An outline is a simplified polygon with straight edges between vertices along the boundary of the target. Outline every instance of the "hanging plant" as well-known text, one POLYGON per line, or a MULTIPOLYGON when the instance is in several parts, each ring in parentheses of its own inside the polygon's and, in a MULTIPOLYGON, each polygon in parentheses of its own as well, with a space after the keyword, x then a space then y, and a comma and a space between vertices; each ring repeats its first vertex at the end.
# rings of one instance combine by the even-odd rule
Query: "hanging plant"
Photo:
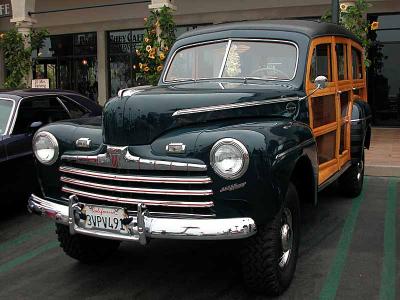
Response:
POLYGON ((48 33, 47 30, 30 31, 28 38, 29 43, 26 47, 23 35, 14 28, 5 33, 0 34, 0 49, 3 49, 5 67, 7 71, 7 75, 5 79, 4 86, 6 88, 14 89, 19 88, 24 88, 28 85, 24 80, 29 73, 32 67, 36 62, 34 58, 32 58, 32 52, 42 47, 45 38, 48 33))
MULTIPOLYGON (((361 42, 364 49, 365 55, 365 64, 368 68, 371 64, 371 60, 367 59, 368 51, 372 44, 372 42, 368 36, 369 30, 377 30, 380 24, 376 21, 371 23, 365 18, 367 11, 371 5, 365 0, 356 0, 353 5, 347 5, 343 3, 340 6, 340 15, 339 20, 340 24, 353 33, 361 42)), ((331 11, 328 11, 321 19, 322 21, 327 22, 331 22, 331 11)))
POLYGON ((136 54, 139 58, 138 73, 144 80, 146 82, 152 85, 157 85, 159 78, 164 67, 164 63, 170 49, 175 41, 175 24, 172 13, 172 9, 164 6, 159 10, 152 10, 149 17, 145 18, 145 32, 143 42, 140 48, 136 49, 136 54))

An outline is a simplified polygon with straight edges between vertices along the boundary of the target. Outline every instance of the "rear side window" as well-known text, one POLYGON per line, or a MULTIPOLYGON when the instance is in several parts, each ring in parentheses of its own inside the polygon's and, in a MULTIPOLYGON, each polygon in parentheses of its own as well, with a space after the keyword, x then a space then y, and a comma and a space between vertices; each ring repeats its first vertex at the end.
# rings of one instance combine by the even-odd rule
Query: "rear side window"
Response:
POLYGON ((27 133, 31 124, 39 121, 45 124, 70 118, 67 112, 55 96, 42 96, 44 97, 39 97, 24 99, 21 103, 17 113, 17 117, 14 129, 13 134, 27 133))
POLYGON ((329 82, 333 81, 332 80, 331 53, 331 44, 327 43, 325 44, 320 44, 315 47, 313 51, 311 64, 310 77, 311 81, 314 82, 314 79, 318 76, 326 76, 329 82))
POLYGON ((353 47, 352 48, 352 67, 353 79, 361 79, 363 78, 362 61, 362 56, 361 52, 357 49, 353 47))
POLYGON ((338 80, 346 80, 348 79, 347 56, 347 45, 345 44, 338 43, 337 45, 336 43, 336 48, 337 66, 338 76, 338 80))
POLYGON ((88 111, 84 108, 73 101, 74 100, 67 99, 63 97, 59 97, 60 101, 61 100, 68 110, 71 117, 71 118, 76 119, 74 118, 79 118, 85 115, 88 111))

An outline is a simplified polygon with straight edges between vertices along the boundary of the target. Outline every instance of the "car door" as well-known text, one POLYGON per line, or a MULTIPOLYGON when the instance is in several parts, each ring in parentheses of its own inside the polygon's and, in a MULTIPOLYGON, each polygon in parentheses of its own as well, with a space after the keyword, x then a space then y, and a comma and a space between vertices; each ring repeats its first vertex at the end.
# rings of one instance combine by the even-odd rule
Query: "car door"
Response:
POLYGON ((310 122, 310 127, 312 128, 317 144, 319 167, 319 184, 321 184, 339 170, 338 154, 339 146, 338 121, 340 116, 337 93, 336 70, 334 66, 335 59, 334 58, 334 37, 321 37, 313 40, 310 45, 310 53, 307 66, 306 87, 307 94, 313 94, 308 98, 310 122), (321 75, 327 77, 328 81, 326 88, 313 92, 316 88, 314 81, 316 77, 321 75))
POLYGON ((6 149, 8 174, 10 175, 7 180, 9 181, 10 185, 14 185, 17 190, 22 181, 28 188, 31 188, 32 178, 36 178, 34 173, 32 151, 32 138, 34 133, 30 127, 33 122, 41 122, 45 124, 64 119, 68 119, 69 115, 56 97, 57 96, 38 96, 36 97, 27 97, 21 101, 18 108, 15 122, 12 128, 10 136, 7 140, 6 149))

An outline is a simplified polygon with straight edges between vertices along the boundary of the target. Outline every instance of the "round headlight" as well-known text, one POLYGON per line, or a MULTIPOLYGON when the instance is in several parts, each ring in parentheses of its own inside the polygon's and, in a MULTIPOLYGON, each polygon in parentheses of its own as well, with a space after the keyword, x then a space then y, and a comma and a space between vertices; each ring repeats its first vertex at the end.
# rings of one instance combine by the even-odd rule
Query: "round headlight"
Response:
POLYGON ((215 143, 211 150, 210 157, 211 166, 212 166, 215 172, 223 178, 232 180, 241 177, 246 171, 248 167, 249 161, 249 157, 248 152, 246 148, 242 143, 235 139, 229 138, 225 138, 220 140, 215 143))
POLYGON ((57 159, 59 154, 59 148, 57 140, 50 132, 43 131, 36 134, 33 139, 33 151, 35 155, 39 162, 46 165, 50 165, 54 163, 57 159))

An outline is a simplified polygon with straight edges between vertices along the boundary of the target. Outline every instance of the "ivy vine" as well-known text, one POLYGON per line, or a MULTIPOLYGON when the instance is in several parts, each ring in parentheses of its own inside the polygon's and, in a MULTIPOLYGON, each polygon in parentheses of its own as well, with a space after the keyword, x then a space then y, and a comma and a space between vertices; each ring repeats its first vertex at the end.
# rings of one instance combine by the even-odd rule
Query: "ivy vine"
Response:
MULTIPOLYGON (((365 64, 368 68, 371 64, 371 62, 368 58, 368 51, 372 44, 371 40, 368 36, 369 29, 374 30, 378 29, 380 23, 376 22, 369 23, 365 16, 368 10, 372 5, 365 0, 356 0, 353 5, 348 6, 344 4, 340 4, 340 13, 339 20, 340 24, 353 33, 361 42, 365 52, 365 64)), ((327 11, 321 19, 322 21, 327 22, 331 22, 331 11, 327 11)))
POLYGON ((152 85, 157 85, 162 71, 164 67, 164 63, 170 49, 175 41, 175 30, 176 26, 174 20, 173 21, 172 9, 165 6, 158 10, 151 11, 149 16, 145 20, 145 32, 143 42, 140 47, 141 48, 136 49, 136 54, 139 58, 138 73, 144 80, 146 82, 152 85))
POLYGON ((32 57, 32 52, 42 47, 45 38, 48 34, 47 30, 30 31, 28 38, 28 45, 25 45, 25 40, 22 34, 17 31, 17 29, 13 28, 7 32, 0 34, 0 47, 3 51, 4 57, 4 62, 7 73, 4 84, 4 88, 14 89, 27 87, 28 83, 24 80, 37 60, 32 57))

